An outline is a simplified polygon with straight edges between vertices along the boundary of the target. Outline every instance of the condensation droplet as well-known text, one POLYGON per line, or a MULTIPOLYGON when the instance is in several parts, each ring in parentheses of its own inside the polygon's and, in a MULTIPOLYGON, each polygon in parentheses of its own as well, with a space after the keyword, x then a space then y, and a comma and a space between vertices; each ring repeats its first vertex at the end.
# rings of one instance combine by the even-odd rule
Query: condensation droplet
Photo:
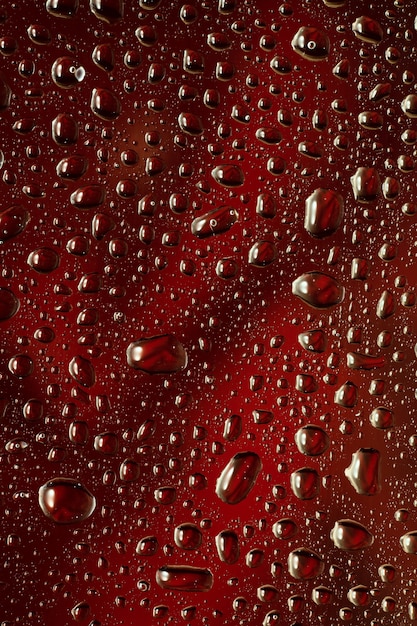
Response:
POLYGON ((261 460, 257 454, 253 452, 240 452, 235 455, 225 467, 217 481, 216 488, 216 494, 223 502, 233 505, 237 504, 246 498, 255 485, 258 475, 262 468, 262 464, 261 460))
POLYGON ((330 534, 330 536, 335 546, 343 550, 359 550, 367 548, 373 544, 374 538, 372 534, 360 523, 350 519, 344 519, 336 522, 330 534))
POLYGON ((375 495, 381 491, 380 462, 380 455, 379 451, 373 448, 361 448, 353 453, 351 463, 349 467, 345 469, 345 474, 349 481, 357 492, 362 495, 375 495))
POLYGON ((143 338, 130 344, 127 349, 127 361, 129 366, 136 370, 140 370, 150 374, 166 374, 179 372, 187 366, 187 352, 183 346, 174 335, 170 334, 160 335, 147 338, 143 338))
POLYGON ((71 524, 80 522, 90 517, 94 510, 96 505, 95 498, 86 487, 76 480, 68 478, 54 478, 43 485, 39 490, 39 504, 45 516, 59 524, 71 524))

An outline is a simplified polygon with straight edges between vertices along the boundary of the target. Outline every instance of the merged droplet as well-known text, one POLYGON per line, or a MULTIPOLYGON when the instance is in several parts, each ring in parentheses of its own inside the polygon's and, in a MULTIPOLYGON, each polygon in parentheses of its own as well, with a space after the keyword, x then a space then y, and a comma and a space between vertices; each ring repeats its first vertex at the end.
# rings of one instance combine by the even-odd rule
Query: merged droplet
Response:
POLYGON ((220 165, 214 168, 212 172, 212 176, 216 182, 225 187, 231 187, 229 188, 237 187, 243 185, 244 181, 244 175, 242 170, 240 166, 236 165, 228 164, 220 165))
POLYGON ((330 49, 330 40, 323 30, 313 27, 301 27, 295 35, 291 43, 294 50, 301 56, 306 59, 313 61, 319 61, 328 57, 330 49))
POLYGON ((372 534, 360 523, 350 519, 344 519, 336 522, 330 534, 330 536, 335 546, 343 550, 359 550, 367 548, 373 544, 374 538, 372 534))
POLYGON ((368 43, 377 44, 381 42, 383 38, 383 31, 381 26, 375 19, 365 16, 361 16, 356 19, 352 26, 352 29, 356 37, 368 43))
POLYGON ((224 502, 232 505, 237 504, 246 498, 255 485, 258 475, 262 467, 262 463, 260 457, 254 452, 240 452, 235 455, 225 467, 217 481, 216 488, 216 495, 224 502))
POLYGON ((352 454, 352 461, 349 467, 345 469, 345 474, 349 481, 358 493, 362 495, 375 495, 381 491, 380 462, 380 455, 379 451, 373 448, 361 448, 352 454))
POLYGON ((71 524, 80 522, 90 517, 94 510, 96 505, 96 499, 85 486, 76 480, 69 478, 54 478, 43 485, 39 490, 39 504, 45 516, 52 520, 58 524, 71 524))
POLYGON ((156 583, 163 589, 171 591, 190 592, 208 592, 212 587, 214 581, 212 572, 208 569, 186 565, 169 565, 158 568, 156 575, 156 583))
POLYGON ((206 238, 215 235, 221 234, 228 231, 238 220, 238 214, 236 210, 230 206, 224 205, 194 219, 191 225, 191 230, 192 234, 200 238, 206 238))
POLYGON ((128 365, 134 369, 143 371, 149 374, 166 374, 179 372, 187 366, 187 354, 185 348, 173 334, 165 334, 141 339, 130 344, 127 349, 127 359, 128 365))

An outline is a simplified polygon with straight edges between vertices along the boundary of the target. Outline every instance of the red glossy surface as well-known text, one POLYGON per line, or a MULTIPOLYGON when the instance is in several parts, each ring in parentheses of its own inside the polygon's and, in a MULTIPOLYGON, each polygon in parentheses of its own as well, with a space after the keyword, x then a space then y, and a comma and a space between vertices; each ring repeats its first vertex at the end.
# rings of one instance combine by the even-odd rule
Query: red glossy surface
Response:
POLYGON ((45 626, 78 623, 94 626, 152 624, 333 625, 347 621, 355 626, 404 625, 417 620, 415 475, 417 440, 415 425, 415 240, 416 48, 415 5, 412 1, 300 0, 275 4, 267 0, 197 0, 189 4, 165 0, 22 0, 4 3, 0 11, 0 256, 0 370, 2 550, 1 555, 0 624, 45 626))

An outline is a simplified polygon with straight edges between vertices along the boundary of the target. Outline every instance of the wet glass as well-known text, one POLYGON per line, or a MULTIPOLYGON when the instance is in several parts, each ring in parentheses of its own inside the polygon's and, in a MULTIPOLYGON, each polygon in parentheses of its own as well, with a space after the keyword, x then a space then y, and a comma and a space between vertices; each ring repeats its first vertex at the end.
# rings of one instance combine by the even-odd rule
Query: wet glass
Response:
POLYGON ((188 4, 169 0, 24 0, 3 3, 0 12, 0 269, 0 368, 2 551, 0 626, 74 624, 101 626, 149 624, 262 625, 402 625, 417 622, 416 339, 415 305, 417 88, 416 5, 412 0, 291 0, 196 0, 188 4))

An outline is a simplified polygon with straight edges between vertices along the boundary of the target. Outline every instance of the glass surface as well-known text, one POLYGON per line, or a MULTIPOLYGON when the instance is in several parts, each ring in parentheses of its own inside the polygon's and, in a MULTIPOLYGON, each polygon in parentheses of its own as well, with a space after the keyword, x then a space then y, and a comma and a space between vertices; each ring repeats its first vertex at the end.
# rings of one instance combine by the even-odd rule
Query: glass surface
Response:
POLYGON ((0 255, 0 359, 2 554, 0 626, 184 624, 295 625, 404 625, 417 620, 416 420, 416 323, 415 319, 417 51, 414 0, 300 0, 196 0, 188 5, 172 0, 23 0, 3 2, 0 12, 0 255))

